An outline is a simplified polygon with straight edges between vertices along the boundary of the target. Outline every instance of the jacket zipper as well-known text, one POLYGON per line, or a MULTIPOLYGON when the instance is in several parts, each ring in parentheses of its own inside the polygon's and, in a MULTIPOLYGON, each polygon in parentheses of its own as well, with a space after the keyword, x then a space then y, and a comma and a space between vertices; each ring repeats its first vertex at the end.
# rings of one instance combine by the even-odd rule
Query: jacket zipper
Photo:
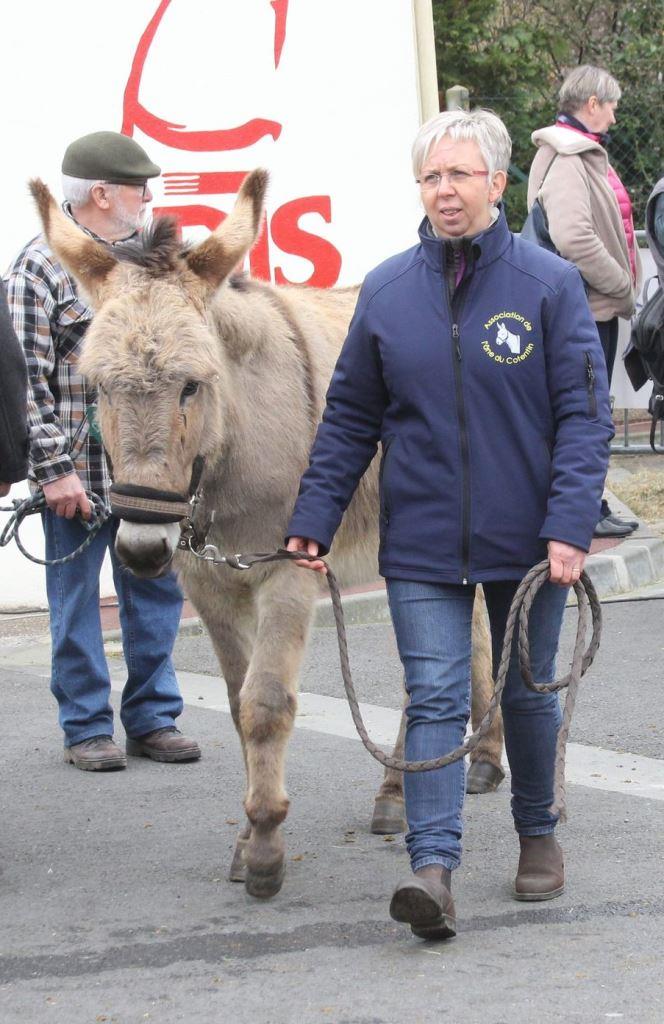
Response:
POLYGON ((589 409, 591 417, 595 418, 597 414, 597 403, 595 389, 595 374, 590 353, 586 351, 585 353, 587 385, 589 404, 589 409))
POLYGON ((456 400, 460 434, 462 469, 462 585, 468 585, 469 567, 470 523, 470 465, 467 423, 462 384, 462 361, 461 340, 459 323, 464 305, 464 301, 454 302, 461 291, 466 292, 468 279, 464 279, 458 287, 452 300, 449 304, 452 322, 452 341, 456 400))
POLYGON ((384 475, 385 467, 389 451, 392 444, 392 438, 383 448, 381 461, 379 467, 379 491, 381 500, 380 515, 384 523, 386 528, 389 523, 390 514, 385 486, 384 475))

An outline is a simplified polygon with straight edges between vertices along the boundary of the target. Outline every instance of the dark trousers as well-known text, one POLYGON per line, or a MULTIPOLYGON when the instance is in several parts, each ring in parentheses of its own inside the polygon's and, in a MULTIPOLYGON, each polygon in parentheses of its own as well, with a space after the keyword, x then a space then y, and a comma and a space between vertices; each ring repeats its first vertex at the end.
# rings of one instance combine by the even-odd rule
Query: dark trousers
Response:
MULTIPOLYGON (((608 321, 600 322, 595 321, 598 332, 606 364, 609 386, 610 387, 617 350, 617 346, 619 327, 618 318, 616 317, 608 321)), ((606 500, 602 499, 600 514, 600 519, 610 514, 611 510, 606 500)))
POLYGON ((611 384, 612 376, 617 350, 618 333, 619 329, 618 318, 614 317, 613 319, 603 322, 596 322, 596 325, 605 359, 609 385, 611 384))

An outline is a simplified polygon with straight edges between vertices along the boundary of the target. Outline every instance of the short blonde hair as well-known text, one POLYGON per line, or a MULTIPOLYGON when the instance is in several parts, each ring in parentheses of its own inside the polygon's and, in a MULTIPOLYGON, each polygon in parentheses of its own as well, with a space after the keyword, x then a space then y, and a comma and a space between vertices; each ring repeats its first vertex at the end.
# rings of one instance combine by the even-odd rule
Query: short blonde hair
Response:
POLYGON ((508 171, 512 146, 511 139, 503 122, 492 110, 478 108, 471 111, 460 110, 446 111, 434 116, 421 127, 412 145, 412 158, 414 177, 418 178, 429 151, 443 136, 447 135, 456 140, 471 140, 477 143, 487 168, 490 178, 498 170, 508 171))

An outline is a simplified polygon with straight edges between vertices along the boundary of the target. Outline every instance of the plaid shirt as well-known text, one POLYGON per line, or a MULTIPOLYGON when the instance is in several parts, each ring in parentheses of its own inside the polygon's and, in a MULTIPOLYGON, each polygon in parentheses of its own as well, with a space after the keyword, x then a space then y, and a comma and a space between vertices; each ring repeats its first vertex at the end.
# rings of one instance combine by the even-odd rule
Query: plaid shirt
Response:
MULTIPOLYGON (((39 235, 28 243, 15 259, 6 276, 9 305, 15 330, 24 350, 29 373, 28 414, 30 433, 30 479, 41 485, 76 471, 85 489, 97 493, 108 503, 110 479, 102 444, 90 434, 90 419, 94 414, 95 393, 76 369, 83 338, 92 318, 92 310, 79 298, 75 282, 55 258, 44 236, 39 235)), ((64 211, 71 216, 67 203, 64 211)))

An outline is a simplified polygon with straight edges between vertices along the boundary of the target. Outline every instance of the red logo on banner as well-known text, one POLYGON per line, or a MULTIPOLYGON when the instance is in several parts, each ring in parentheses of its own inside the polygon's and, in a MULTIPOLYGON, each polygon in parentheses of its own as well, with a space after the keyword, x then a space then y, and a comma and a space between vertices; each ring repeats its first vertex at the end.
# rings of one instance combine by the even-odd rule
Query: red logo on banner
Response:
MULTIPOLYGON (((151 48, 158 43, 157 30, 172 0, 162 0, 139 40, 124 94, 122 132, 130 137, 137 128, 150 138, 172 149, 191 153, 240 151, 267 137, 277 141, 282 133, 282 124, 274 120, 258 116, 240 125, 202 130, 189 130, 186 125, 174 123, 148 110, 140 101, 139 94, 145 63, 151 48)), ((333 286, 339 278, 342 256, 330 242, 301 228, 298 220, 305 214, 317 213, 327 224, 332 220, 330 196, 314 195, 295 199, 281 206, 272 216, 269 229, 267 223, 249 259, 253 276, 272 279, 268 233, 273 242, 282 252, 303 257, 312 263, 313 271, 305 283, 320 287, 333 286)), ((163 176, 166 196, 193 195, 235 195, 247 171, 200 171, 166 171, 163 176)), ((225 212, 210 204, 189 204, 157 208, 154 212, 175 215, 183 227, 203 225, 213 231, 226 216, 225 212)), ((279 67, 286 36, 289 0, 271 0, 274 17, 274 71, 279 67)), ((290 283, 279 266, 274 266, 274 279, 278 284, 290 283)))

